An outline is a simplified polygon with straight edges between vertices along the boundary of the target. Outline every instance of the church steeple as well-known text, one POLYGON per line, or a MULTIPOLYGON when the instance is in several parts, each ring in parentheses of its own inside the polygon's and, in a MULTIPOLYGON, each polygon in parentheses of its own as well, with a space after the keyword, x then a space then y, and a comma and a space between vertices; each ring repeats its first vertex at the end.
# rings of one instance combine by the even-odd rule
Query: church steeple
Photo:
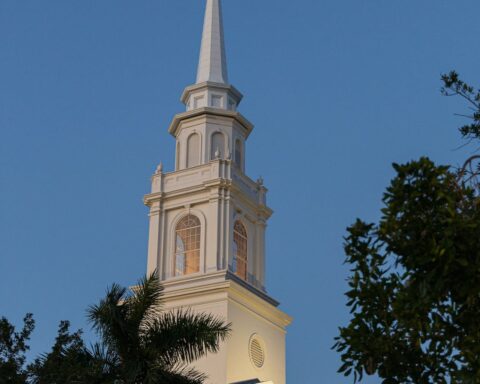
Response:
POLYGON ((212 82, 224 84, 228 84, 227 66, 225 50, 221 2, 220 0, 207 0, 200 55, 196 83, 199 84, 205 82, 212 82))
POLYGON ((164 288, 165 310, 187 309, 199 313, 210 313, 232 324, 232 334, 220 347, 219 351, 195 362, 195 368, 208 375, 207 384, 270 382, 285 384, 285 329, 292 319, 277 308, 278 303, 267 294, 265 284, 265 231, 272 211, 267 204, 267 190, 262 180, 255 181, 248 177, 245 167, 246 145, 253 126, 237 109, 243 95, 228 82, 221 9, 221 0, 206 0, 206 10, 196 83, 184 89, 181 100, 186 106, 186 111, 176 114, 168 129, 176 142, 175 171, 166 173, 160 165, 152 177, 152 189, 144 200, 149 209, 148 274, 156 270, 164 288))

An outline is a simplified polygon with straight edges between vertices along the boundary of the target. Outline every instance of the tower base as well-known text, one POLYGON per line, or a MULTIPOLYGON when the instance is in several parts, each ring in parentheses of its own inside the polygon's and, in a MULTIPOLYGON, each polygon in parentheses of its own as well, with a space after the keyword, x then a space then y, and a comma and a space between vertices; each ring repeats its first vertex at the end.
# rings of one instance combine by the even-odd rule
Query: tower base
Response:
POLYGON ((189 308, 195 312, 210 313, 232 324, 232 332, 229 338, 222 343, 218 353, 209 355, 195 362, 194 367, 208 376, 207 384, 239 384, 268 382, 272 384, 285 384, 286 380, 285 353, 285 345, 286 327, 293 321, 289 316, 277 308, 278 303, 263 292, 254 288, 227 270, 194 277, 191 276, 163 282, 165 289, 164 296, 165 310, 172 310, 189 308))

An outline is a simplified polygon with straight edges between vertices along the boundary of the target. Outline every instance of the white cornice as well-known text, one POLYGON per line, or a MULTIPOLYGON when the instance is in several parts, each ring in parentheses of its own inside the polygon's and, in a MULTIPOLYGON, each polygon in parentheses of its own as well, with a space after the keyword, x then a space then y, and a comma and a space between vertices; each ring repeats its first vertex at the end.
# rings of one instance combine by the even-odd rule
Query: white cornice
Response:
MULTIPOLYGON (((246 194, 244 190, 232 180, 220 178, 215 178, 204 182, 166 192, 159 192, 148 194, 144 196, 144 205, 151 207, 154 202, 172 200, 176 198, 183 197, 190 195, 193 196, 198 195, 199 192, 207 192, 215 188, 224 188, 232 191, 238 199, 246 204, 255 212, 265 219, 270 218, 273 213, 273 210, 267 206, 259 204, 259 202, 252 197, 246 194)), ((197 204, 198 203, 207 201, 211 199, 211 195, 207 194, 191 201, 197 204)))
POLYGON ((207 107, 203 107, 175 115, 172 122, 169 127, 168 132, 175 137, 178 135, 178 131, 180 124, 184 121, 206 116, 215 116, 234 119, 244 128, 245 132, 246 139, 254 128, 253 124, 246 119, 242 114, 238 112, 215 108, 207 107))
POLYGON ((208 299, 209 296, 228 297, 228 299, 250 310, 281 328, 283 330, 292 322, 292 318, 278 308, 278 302, 263 292, 243 281, 233 274, 225 270, 208 274, 189 277, 184 277, 163 282, 164 289, 164 297, 165 301, 177 300, 181 301, 196 298, 205 298, 205 300, 219 300, 214 298, 208 299))

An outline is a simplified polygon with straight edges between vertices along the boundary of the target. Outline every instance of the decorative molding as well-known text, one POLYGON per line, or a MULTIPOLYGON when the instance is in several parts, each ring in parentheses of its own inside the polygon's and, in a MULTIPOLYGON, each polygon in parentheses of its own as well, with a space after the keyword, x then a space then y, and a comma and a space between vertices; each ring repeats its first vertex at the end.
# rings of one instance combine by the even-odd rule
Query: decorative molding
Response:
POLYGON ((180 99, 182 103, 186 104, 191 93, 204 89, 208 88, 213 89, 217 89, 229 91, 238 105, 243 97, 240 91, 232 85, 213 82, 204 82, 202 83, 196 84, 186 87, 183 92, 180 99))
POLYGON ((181 123, 186 121, 200 117, 212 116, 213 117, 220 117, 232 119, 240 124, 243 129, 246 139, 249 135, 254 127, 252 123, 247 120, 241 113, 234 111, 219 109, 208 107, 204 107, 177 114, 174 118, 168 130, 170 134, 171 134, 176 138, 179 134, 179 128, 181 128, 181 123))
POLYGON ((250 301, 256 301, 256 308, 260 308, 263 306, 270 306, 270 311, 274 310, 275 313, 282 322, 291 323, 291 317, 285 314, 277 308, 280 303, 264 292, 244 281, 228 270, 223 270, 212 273, 200 275, 188 275, 169 280, 162 283, 165 289, 164 294, 166 299, 174 297, 178 298, 182 296, 203 296, 206 292, 229 288, 236 293, 237 300, 241 302, 250 301))

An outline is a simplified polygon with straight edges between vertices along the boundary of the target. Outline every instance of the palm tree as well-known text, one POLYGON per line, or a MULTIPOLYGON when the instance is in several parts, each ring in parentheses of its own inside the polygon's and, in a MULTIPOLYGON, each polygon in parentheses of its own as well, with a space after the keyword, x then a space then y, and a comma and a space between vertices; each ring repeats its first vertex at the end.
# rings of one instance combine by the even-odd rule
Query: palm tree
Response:
POLYGON ((137 286, 131 291, 116 284, 109 288, 105 297, 98 304, 88 308, 88 317, 101 339, 101 343, 94 348, 97 361, 102 356, 104 363, 103 372, 107 372, 114 383, 131 384, 202 384, 206 377, 201 373, 187 366, 208 353, 218 352, 220 342, 225 340, 230 332, 230 325, 211 315, 194 313, 189 310, 170 312, 162 311, 163 297, 163 288, 156 273, 153 274, 140 280, 137 286))

